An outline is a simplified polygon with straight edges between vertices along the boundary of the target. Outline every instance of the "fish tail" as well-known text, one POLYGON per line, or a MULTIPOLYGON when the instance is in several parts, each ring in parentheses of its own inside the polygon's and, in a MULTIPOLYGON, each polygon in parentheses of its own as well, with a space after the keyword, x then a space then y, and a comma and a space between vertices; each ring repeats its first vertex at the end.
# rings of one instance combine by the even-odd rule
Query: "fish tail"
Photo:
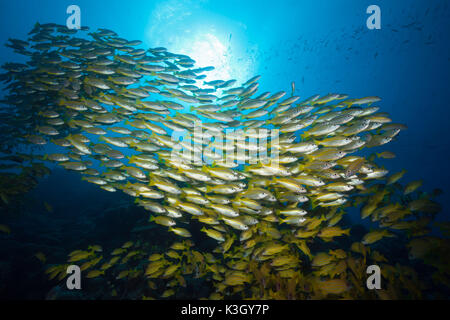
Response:
POLYGON ((305 132, 299 136, 301 136, 301 139, 302 141, 307 140, 308 137, 310 137, 310 134, 307 132, 305 132))
POLYGON ((386 231, 386 236, 389 237, 395 237, 397 236, 393 233, 388 231, 387 233, 386 231))

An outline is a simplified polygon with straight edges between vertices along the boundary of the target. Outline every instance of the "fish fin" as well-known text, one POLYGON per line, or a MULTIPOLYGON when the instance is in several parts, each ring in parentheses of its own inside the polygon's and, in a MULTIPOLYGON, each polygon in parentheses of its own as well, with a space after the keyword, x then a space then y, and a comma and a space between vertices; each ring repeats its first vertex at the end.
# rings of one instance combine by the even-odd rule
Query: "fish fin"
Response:
POLYGON ((391 232, 387 231, 386 233, 386 237, 397 237, 396 234, 395 234, 391 232))
POLYGON ((304 133, 300 135, 302 141, 308 140, 306 139, 311 136, 310 135, 308 132, 304 132, 304 133))
POLYGON ((310 199, 312 200, 310 200, 311 204, 311 208, 314 209, 316 208, 318 204, 317 201, 317 200, 310 199))
POLYGON ((210 172, 208 170, 208 167, 205 165, 203 165, 201 169, 202 172, 206 173, 210 172))
POLYGON ((287 206, 289 208, 296 208, 298 206, 299 202, 295 202, 287 206))

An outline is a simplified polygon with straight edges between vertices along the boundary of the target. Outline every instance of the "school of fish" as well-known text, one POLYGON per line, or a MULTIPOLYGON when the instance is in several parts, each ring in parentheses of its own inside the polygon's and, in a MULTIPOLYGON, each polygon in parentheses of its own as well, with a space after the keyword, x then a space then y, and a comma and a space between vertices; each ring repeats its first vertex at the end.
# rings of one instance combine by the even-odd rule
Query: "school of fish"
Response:
MULTIPOLYGON (((407 126, 395 122, 377 106, 380 97, 351 98, 344 94, 316 95, 306 99, 297 96, 294 82, 290 91, 257 93, 260 75, 240 84, 235 80, 204 80, 213 67, 195 67, 195 61, 188 56, 169 52, 166 48, 142 49, 142 41, 122 39, 113 31, 104 28, 91 33, 87 27, 76 30, 50 23, 35 25, 27 40, 10 39, 6 45, 29 60, 25 63, 5 63, 0 78, 7 86, 0 117, 2 144, 2 160, 20 164, 22 174, 3 173, 0 194, 4 203, 21 188, 16 184, 32 174, 49 174, 45 164, 51 162, 82 175, 82 179, 109 192, 124 192, 148 212, 149 222, 179 238, 164 249, 141 240, 127 242, 107 254, 99 244, 70 253, 66 263, 49 265, 47 272, 50 279, 64 281, 68 264, 79 264, 85 278, 103 279, 109 289, 105 297, 122 297, 126 282, 139 283, 143 288, 135 298, 175 298, 196 279, 202 279, 211 289, 207 295, 191 298, 286 299, 381 299, 424 298, 427 286, 410 264, 420 259, 434 268, 433 281, 450 286, 448 237, 430 236, 433 220, 441 207, 434 199, 437 193, 421 192, 422 179, 403 185, 399 183, 406 171, 391 174, 376 161, 396 157, 392 151, 382 151, 368 155, 367 150, 389 144, 407 126), (369 219, 379 226, 355 241, 351 224, 343 220, 350 209, 360 213, 361 219, 369 219), (384 283, 382 290, 368 290, 366 286, 366 268, 374 264, 380 266, 384 283), (406 262, 391 261, 383 251, 391 243, 403 244, 409 258, 406 262), (210 250, 199 249, 192 236, 194 228, 213 244, 210 250), (48 144, 60 152, 39 154, 48 144), (31 152, 17 151, 18 146, 26 146, 31 152)), ((449 224, 444 222, 438 225, 448 236, 449 224)), ((0 232, 11 233, 9 226, 0 225, 0 232)), ((45 254, 37 253, 38 258, 45 263, 45 254)), ((15 165, 3 165, 3 171, 15 165)))

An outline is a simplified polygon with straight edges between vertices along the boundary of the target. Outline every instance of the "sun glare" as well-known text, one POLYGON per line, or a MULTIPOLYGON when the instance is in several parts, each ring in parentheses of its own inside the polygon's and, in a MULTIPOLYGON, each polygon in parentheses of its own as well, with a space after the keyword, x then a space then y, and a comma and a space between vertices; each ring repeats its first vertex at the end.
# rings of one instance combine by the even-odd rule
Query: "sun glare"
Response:
POLYGON ((190 45, 190 49, 186 49, 186 51, 190 57, 196 61, 196 65, 200 67, 213 66, 216 68, 212 71, 207 73, 207 80, 224 79, 231 79, 229 61, 227 57, 227 49, 213 34, 204 34, 196 37, 194 41, 190 45))

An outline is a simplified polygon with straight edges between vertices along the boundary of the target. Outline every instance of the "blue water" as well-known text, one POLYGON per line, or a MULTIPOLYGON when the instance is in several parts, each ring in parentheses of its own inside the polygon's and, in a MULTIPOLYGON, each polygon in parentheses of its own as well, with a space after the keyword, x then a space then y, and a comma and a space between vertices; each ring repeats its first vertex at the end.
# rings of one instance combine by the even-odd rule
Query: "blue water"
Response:
MULTIPOLYGON (((143 48, 162 46, 173 52, 187 54, 202 66, 216 65, 215 74, 208 80, 234 78, 242 82, 257 74, 262 75, 258 92, 283 90, 290 92, 291 82, 295 82, 296 94, 305 99, 315 94, 344 93, 354 98, 375 95, 381 97, 380 110, 388 112, 394 121, 406 124, 409 128, 388 145, 372 150, 378 152, 386 149, 397 153, 397 158, 380 161, 392 172, 407 170, 403 183, 420 179, 424 180, 423 190, 443 189, 443 195, 436 199, 444 206, 438 220, 450 217, 448 202, 450 191, 450 144, 448 131, 450 116, 450 44, 448 40, 450 27, 450 4, 447 0, 433 1, 405 0, 391 1, 387 0, 365 1, 358 0, 324 1, 213 0, 209 1, 154 1, 148 0, 118 1, 88 0, 81 1, 18 0, 0 2, 0 43, 5 43, 8 38, 25 39, 36 22, 65 24, 67 17, 66 10, 69 5, 76 4, 81 8, 81 24, 92 28, 106 28, 116 31, 122 38, 143 40, 143 48), (381 30, 369 30, 366 26, 366 8, 374 3, 381 8, 381 30)), ((74 214, 97 200, 106 204, 115 197, 85 182, 80 182, 78 175, 58 170, 37 187, 35 195, 53 204, 56 212, 59 207, 74 214)), ((8 48, 0 46, 0 64, 23 59, 8 48)))
MULTIPOLYGON (((29 1, 0 2, 0 43, 4 43, 9 37, 24 38, 36 22, 52 22, 65 24, 67 17, 66 10, 69 5, 76 4, 80 7, 82 25, 87 25, 93 30, 98 27, 110 28, 126 39, 144 39, 144 46, 164 46, 173 51, 187 54, 200 63, 220 63, 221 71, 217 76, 226 75, 244 81, 254 75, 261 74, 260 91, 290 90, 291 82, 295 81, 297 94, 305 98, 314 94, 345 93, 355 97, 377 95, 383 99, 379 104, 382 111, 389 112, 395 122, 405 123, 409 128, 386 147, 397 154, 397 158, 385 161, 387 168, 394 172, 404 168, 408 171, 403 181, 424 179, 424 189, 442 188, 444 212, 448 212, 445 199, 450 192, 448 163, 450 152, 449 136, 447 131, 450 114, 448 85, 450 81, 450 46, 448 39, 450 10, 448 1, 349 1, 233 1, 109 1, 29 1), (369 30, 366 26, 366 7, 375 3, 381 8, 381 30, 369 30)), ((17 61, 18 57, 9 48, 0 47, 0 62, 17 61)))

